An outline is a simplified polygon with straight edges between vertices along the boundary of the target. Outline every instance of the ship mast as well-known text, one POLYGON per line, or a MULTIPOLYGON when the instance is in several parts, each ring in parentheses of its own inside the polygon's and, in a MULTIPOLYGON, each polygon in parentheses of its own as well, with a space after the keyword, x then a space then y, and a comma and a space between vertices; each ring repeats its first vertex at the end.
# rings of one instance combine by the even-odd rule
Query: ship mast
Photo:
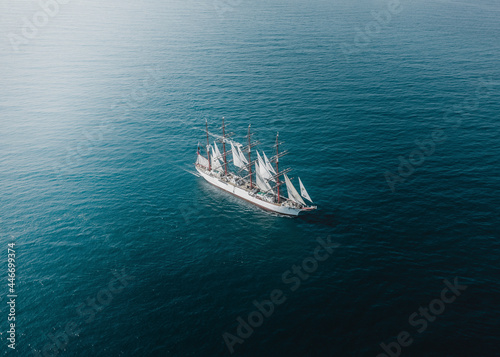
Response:
POLYGON ((252 170, 251 151, 251 141, 250 126, 252 125, 249 125, 248 128, 248 136, 247 134, 248 140, 248 158, 249 166, 248 164, 249 170, 248 168, 250 180, 250 189, 253 189, 252 174, 252 170))
POLYGON ((223 136, 222 140, 223 148, 223 155, 224 163, 225 175, 227 175, 227 163, 226 154, 225 137, 225 130, 224 117, 222 117, 222 126, 223 136))
POLYGON ((207 145, 206 149, 207 151, 207 157, 209 166, 209 170, 211 170, 211 169, 210 150, 209 149, 210 146, 209 141, 208 124, 207 119, 206 122, 206 127, 207 145))

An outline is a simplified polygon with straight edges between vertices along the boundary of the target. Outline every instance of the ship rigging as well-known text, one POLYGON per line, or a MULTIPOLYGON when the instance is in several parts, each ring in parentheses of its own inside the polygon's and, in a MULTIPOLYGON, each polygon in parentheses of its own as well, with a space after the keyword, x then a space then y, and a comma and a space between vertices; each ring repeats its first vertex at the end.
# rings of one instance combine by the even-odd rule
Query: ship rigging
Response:
POLYGON ((251 125, 248 126, 246 146, 232 139, 233 133, 226 133, 226 126, 224 118, 222 118, 222 136, 208 131, 208 121, 205 122, 206 142, 206 158, 200 151, 200 147, 198 143, 197 158, 195 167, 201 176, 210 183, 232 194, 266 210, 289 216, 296 216, 300 213, 314 210, 318 207, 306 203, 304 199, 313 203, 301 180, 298 178, 300 190, 300 195, 295 188, 287 174, 293 169, 289 168, 279 171, 279 159, 288 154, 288 150, 280 152, 279 132, 277 133, 274 147, 275 153, 270 159, 262 150, 262 155, 255 148, 256 158, 252 158, 253 149, 258 145, 259 141, 252 141, 251 125), (285 185, 288 197, 283 196, 282 185, 285 185), (229 169, 228 164, 234 165, 234 170, 229 169), (215 139, 212 144, 210 141, 210 136, 215 139), (218 148, 222 143, 222 154, 218 148))

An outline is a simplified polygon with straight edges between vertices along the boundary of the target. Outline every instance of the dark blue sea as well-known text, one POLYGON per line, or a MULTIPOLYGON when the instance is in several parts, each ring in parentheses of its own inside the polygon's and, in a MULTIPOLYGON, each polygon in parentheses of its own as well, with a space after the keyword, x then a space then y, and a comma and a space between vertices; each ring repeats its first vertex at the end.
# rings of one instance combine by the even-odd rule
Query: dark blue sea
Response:
POLYGON ((500 356, 500 219, 500 4, 495 0, 352 0, 285 0, 16 1, 2 0, 0 19, 0 267, 0 352, 6 356, 139 356, 212 357, 379 356, 500 356), (261 150, 271 156, 277 131, 288 155, 280 159, 280 167, 291 167, 295 185, 299 176, 319 210, 293 219, 273 215, 221 191, 193 174, 198 142, 204 143, 203 127, 206 119, 210 130, 219 133, 223 116, 235 140, 244 141, 249 123, 261 150), (9 288, 9 257, 16 284, 9 288))

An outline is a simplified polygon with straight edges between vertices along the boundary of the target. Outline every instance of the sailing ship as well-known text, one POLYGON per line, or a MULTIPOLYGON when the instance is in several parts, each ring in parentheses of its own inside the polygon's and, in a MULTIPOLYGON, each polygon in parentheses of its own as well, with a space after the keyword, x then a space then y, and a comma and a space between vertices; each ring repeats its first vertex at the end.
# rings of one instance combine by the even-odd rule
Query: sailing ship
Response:
POLYGON ((266 154, 255 149, 256 159, 252 159, 252 149, 260 143, 256 141, 252 141, 250 129, 248 125, 247 144, 244 145, 232 139, 233 133, 226 133, 224 118, 222 118, 222 136, 208 131, 208 121, 205 122, 206 140, 206 158, 200 151, 200 145, 198 144, 197 158, 195 167, 201 177, 213 185, 249 202, 265 210, 288 216, 297 216, 302 212, 307 212, 317 209, 317 207, 306 203, 303 198, 313 203, 301 180, 298 178, 301 193, 299 194, 287 174, 293 169, 289 168, 279 171, 279 159, 289 153, 285 151, 279 152, 279 132, 276 136, 275 153, 269 160, 266 154), (288 197, 283 196, 282 184, 286 186, 288 197), (210 136, 215 140, 210 144, 210 136), (219 149, 220 144, 222 145, 222 153, 219 149), (232 171, 229 165, 233 166, 232 171))

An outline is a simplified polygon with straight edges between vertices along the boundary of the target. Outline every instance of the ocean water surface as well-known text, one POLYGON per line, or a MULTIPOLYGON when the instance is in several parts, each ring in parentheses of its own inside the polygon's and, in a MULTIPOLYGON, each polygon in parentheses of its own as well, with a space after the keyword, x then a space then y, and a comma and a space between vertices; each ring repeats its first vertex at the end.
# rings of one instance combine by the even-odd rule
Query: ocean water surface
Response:
POLYGON ((84 1, 73 0, 41 12, 43 2, 3 2, 0 18, 0 234, 2 271, 7 272, 7 243, 16 242, 16 350, 8 347, 9 314, 7 276, 1 281, 1 355, 38 356, 390 356, 499 356, 499 270, 500 140, 500 5, 493 0, 461 1, 298 1, 294 0, 84 1), (211 131, 219 132, 223 116, 237 140, 243 140, 249 123, 261 148, 270 156, 277 131, 290 154, 280 159, 280 166, 293 168, 290 176, 301 177, 319 211, 293 219, 272 215, 214 188, 193 174, 197 143, 205 140, 202 130, 206 118, 211 131), (326 260, 314 259, 319 242, 330 243, 326 260), (282 303, 268 307, 274 291, 282 303), (256 302, 266 313, 259 315, 256 302))

